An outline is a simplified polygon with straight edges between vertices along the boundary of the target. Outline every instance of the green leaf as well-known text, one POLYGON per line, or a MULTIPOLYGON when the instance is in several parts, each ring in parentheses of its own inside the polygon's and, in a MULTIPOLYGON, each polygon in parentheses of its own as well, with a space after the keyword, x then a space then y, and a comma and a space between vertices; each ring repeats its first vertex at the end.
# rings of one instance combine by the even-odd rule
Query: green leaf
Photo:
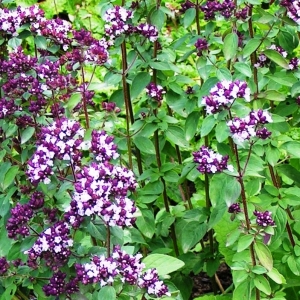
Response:
POLYGON ((298 96, 300 93, 300 81, 298 81, 294 83, 291 89, 291 96, 294 97, 298 96))
POLYGON ((227 61, 235 57, 237 53, 238 43, 238 37, 236 33, 230 33, 228 34, 227 34, 224 40, 223 50, 224 56, 227 61))
POLYGON ((102 241, 106 240, 106 233, 105 229, 103 225, 99 225, 95 226, 93 222, 89 222, 86 228, 89 234, 93 237, 100 241, 102 241))
MULTIPOLYGON (((292 87, 295 82, 297 82, 297 80, 293 74, 291 73, 286 73, 288 74, 281 72, 277 72, 272 75, 268 75, 266 76, 275 82, 280 84, 284 86, 292 87)), ((278 55, 280 55, 279 52, 278 55)))
POLYGON ((266 99, 268 100, 280 102, 285 100, 287 96, 275 90, 269 90, 265 92, 263 92, 258 94, 258 98, 261 99, 266 99))
POLYGON ((8 42, 8 46, 14 49, 18 47, 22 44, 22 40, 16 37, 11 38, 8 42))
POLYGON ((223 173, 219 173, 221 174, 215 174, 212 178, 211 182, 210 183, 210 193, 211 201, 213 206, 218 206, 219 204, 226 203, 228 207, 236 201, 240 195, 241 191, 241 187, 236 178, 223 173))
POLYGON ((278 52, 276 50, 268 49, 264 51, 264 53, 267 57, 278 65, 282 67, 282 68, 289 69, 289 66, 287 62, 283 56, 278 52))
POLYGON ((166 131, 165 130, 165 134, 168 140, 173 143, 181 147, 188 147, 188 143, 186 139, 185 140, 185 135, 184 131, 181 127, 177 126, 170 125, 166 131))
POLYGON ((80 93, 73 93, 69 99, 66 104, 66 107, 70 110, 74 109, 78 103, 82 100, 82 94, 80 93))
POLYGON ((133 100, 139 96, 139 95, 151 81, 151 77, 149 73, 147 72, 141 72, 137 74, 133 80, 131 87, 131 99, 133 100))
POLYGON ((226 121, 222 120, 217 125, 215 129, 215 133, 217 141, 220 143, 221 143, 229 137, 230 133, 230 131, 227 125, 226 121))
POLYGON ((300 263, 296 260, 294 256, 290 255, 287 260, 288 265, 290 269, 296 276, 300 276, 300 263))
POLYGON ((278 170, 278 171, 294 181, 296 184, 300 185, 300 172, 292 166, 290 165, 281 165, 275 168, 278 170))
POLYGON ((165 13, 160 9, 156 10, 154 10, 151 15, 150 18, 152 24, 156 24, 155 25, 159 31, 162 28, 165 22, 166 18, 165 13))
POLYGON ((238 242, 237 248, 237 252, 240 252, 248 248, 254 240, 254 236, 249 234, 245 235, 241 237, 240 238, 238 242))
POLYGON ((47 48, 47 41, 45 37, 43 36, 36 36, 34 39, 34 41, 36 45, 36 46, 38 49, 42 49, 46 50, 47 48))
POLYGON ((252 291, 252 287, 249 280, 245 280, 247 281, 244 281, 236 287, 235 288, 233 292, 233 296, 232 300, 250 300, 253 298, 251 297, 252 291))
POLYGON ((203 121, 200 132, 201 136, 203 137, 209 134, 215 125, 216 123, 216 119, 215 119, 213 114, 209 115, 203 120, 203 121))
POLYGON ((184 15, 183 22, 185 28, 189 27, 193 22, 195 18, 196 14, 196 9, 194 8, 189 8, 189 9, 185 11, 184 15))
POLYGON ((142 194, 153 195, 161 194, 163 191, 164 187, 162 182, 160 181, 156 181, 148 183, 143 188, 138 191, 142 194))
POLYGON ((12 184, 16 176, 19 171, 19 167, 17 166, 12 166, 7 172, 5 175, 4 180, 2 184, 3 190, 4 190, 9 186, 11 185, 9 184, 12 184))
POLYGON ((257 256, 262 266, 264 266, 268 271, 272 270, 273 266, 273 260, 272 255, 269 249, 265 244, 260 241, 256 241, 254 244, 254 248, 257 256))
POLYGON ((208 225, 209 229, 210 229, 216 225, 223 217, 225 212, 226 212, 228 208, 226 204, 226 203, 222 202, 224 203, 218 203, 217 206, 213 207, 210 217, 208 225))
POLYGON ((102 299, 109 300, 113 300, 117 299, 116 294, 115 288, 112 286, 105 286, 101 288, 98 294, 98 300, 104 300, 102 299))
POLYGON ((200 223, 197 221, 190 221, 182 219, 177 223, 176 224, 176 233, 178 237, 178 239, 182 247, 183 252, 186 253, 197 243, 203 238, 207 231, 207 225, 204 223, 200 223))
POLYGON ((153 236, 155 232, 155 222, 153 212, 150 210, 140 209, 141 215, 138 216, 136 220, 136 225, 143 235, 151 239, 153 236))
POLYGON ((257 51, 257 49, 261 43, 261 40, 257 38, 252 38, 254 39, 250 39, 245 46, 243 50, 243 58, 246 58, 250 56, 256 49, 257 51))
POLYGON ((21 144, 23 144, 27 142, 33 135, 35 131, 35 128, 33 127, 28 127, 22 132, 21 137, 21 144))
POLYGON ((300 150, 299 152, 300 146, 300 142, 296 141, 290 141, 281 145, 280 148, 285 150, 289 153, 288 154, 292 155, 293 158, 300 158, 300 150))
POLYGON ((155 154, 155 149, 153 144, 150 139, 143 136, 136 136, 133 140, 134 143, 138 149, 142 152, 149 154, 155 154))
POLYGON ((174 257, 162 254, 151 254, 149 255, 143 259, 143 263, 145 264, 147 269, 156 268, 157 271, 159 276, 163 276, 171 273, 177 270, 178 270, 184 266, 184 262, 174 257))
POLYGON ((187 141, 190 141, 194 136, 198 129, 198 124, 200 116, 200 113, 197 111, 195 111, 188 115, 188 116, 186 120, 185 127, 185 137, 187 141))
POLYGON ((267 271, 267 276, 269 276, 272 280, 278 284, 285 284, 286 282, 286 281, 283 275, 279 273, 279 272, 276 268, 272 268, 268 273, 267 271))
POLYGON ((216 73, 217 76, 220 81, 227 80, 227 81, 231 81, 232 79, 232 75, 230 71, 226 68, 219 68, 216 73))
POLYGON ((233 64, 234 68, 242 74, 246 76, 247 77, 252 77, 252 71, 249 65, 245 63, 241 62, 237 62, 233 64))
POLYGON ((279 44, 282 48, 291 53, 297 47, 299 43, 298 39, 293 35, 287 31, 285 31, 281 30, 278 35, 277 37, 279 42, 279 44))
POLYGON ((271 293, 271 288, 269 283, 267 279, 262 275, 259 275, 254 278, 254 283, 255 287, 264 293, 268 295, 272 294, 271 293))
POLYGON ((280 157, 280 153, 279 149, 274 147, 268 146, 267 150, 266 151, 266 157, 267 161, 270 165, 274 167, 277 163, 280 157))

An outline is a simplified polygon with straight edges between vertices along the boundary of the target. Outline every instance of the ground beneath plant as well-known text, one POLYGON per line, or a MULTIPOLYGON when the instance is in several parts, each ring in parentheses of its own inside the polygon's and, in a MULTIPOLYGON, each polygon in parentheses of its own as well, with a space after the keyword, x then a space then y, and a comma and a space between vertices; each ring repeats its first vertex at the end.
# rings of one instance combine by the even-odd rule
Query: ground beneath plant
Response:
MULTIPOLYGON (((191 299, 195 299, 195 298, 205 294, 212 293, 213 291, 211 280, 204 272, 200 272, 200 273, 194 276, 193 281, 194 282, 191 299)), ((217 272, 217 275, 221 284, 225 291, 232 283, 232 277, 230 268, 224 263, 222 264, 221 264, 217 272)), ((217 286, 218 293, 221 294, 220 288, 217 286)))

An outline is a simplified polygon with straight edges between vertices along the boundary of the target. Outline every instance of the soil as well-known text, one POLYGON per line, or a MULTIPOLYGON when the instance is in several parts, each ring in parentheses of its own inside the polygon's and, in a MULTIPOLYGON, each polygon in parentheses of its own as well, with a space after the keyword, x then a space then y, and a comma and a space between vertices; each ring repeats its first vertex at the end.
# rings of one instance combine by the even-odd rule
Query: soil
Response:
MULTIPOLYGON (((206 273, 202 272, 200 272, 200 273, 194 276, 193 281, 194 282, 191 299, 195 299, 195 298, 205 294, 212 293, 213 293, 213 290, 211 281, 210 277, 208 277, 206 273)), ((224 290, 226 290, 232 283, 232 277, 230 268, 224 263, 222 264, 221 264, 217 272, 217 275, 219 279, 224 290)), ((221 294, 220 288, 217 285, 218 294, 221 294)))

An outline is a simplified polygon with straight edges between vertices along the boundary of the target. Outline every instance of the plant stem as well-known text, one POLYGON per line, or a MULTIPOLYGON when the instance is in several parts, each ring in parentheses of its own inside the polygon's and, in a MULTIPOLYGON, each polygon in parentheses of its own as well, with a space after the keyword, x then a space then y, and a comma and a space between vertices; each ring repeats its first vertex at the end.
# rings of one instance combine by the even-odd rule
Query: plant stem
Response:
MULTIPOLYGON (((129 86, 127 82, 127 76, 126 71, 128 67, 127 58, 126 43, 125 41, 121 44, 122 62, 122 79, 123 91, 126 113, 126 125, 127 141, 129 164, 130 169, 133 170, 132 155, 131 144, 130 131, 130 124, 132 125, 134 122, 134 118, 133 111, 130 94, 129 86)), ((142 162, 140 150, 136 147, 135 148, 139 174, 141 175, 143 172, 142 162)))
MULTIPOLYGON (((251 55, 251 61, 253 72, 253 79, 256 86, 256 91, 254 99, 257 95, 259 91, 258 86, 258 76, 257 69, 255 66, 257 62, 257 56, 256 49, 251 55)), ((253 39, 254 37, 254 33, 252 19, 252 10, 253 6, 251 5, 249 5, 249 9, 248 14, 249 18, 248 23, 250 37, 253 39)))
MULTIPOLYGON (((160 169, 162 164, 161 165, 160 151, 159 144, 158 131, 157 129, 154 133, 154 140, 155 146, 156 158, 158 169, 160 169)), ((161 177, 161 181, 163 185, 163 199, 166 212, 170 213, 170 210, 168 198, 166 190, 166 185, 165 181, 163 177, 161 177)), ((179 251, 177 243, 175 228, 174 223, 171 226, 170 231, 171 229, 171 236, 173 243, 174 251, 176 256, 179 256, 179 251)))
POLYGON ((85 78, 84 74, 83 65, 81 65, 81 72, 83 88, 82 96, 83 100, 83 108, 85 117, 86 125, 86 129, 88 129, 90 128, 88 112, 87 111, 87 103, 85 93, 86 95, 86 87, 85 78))

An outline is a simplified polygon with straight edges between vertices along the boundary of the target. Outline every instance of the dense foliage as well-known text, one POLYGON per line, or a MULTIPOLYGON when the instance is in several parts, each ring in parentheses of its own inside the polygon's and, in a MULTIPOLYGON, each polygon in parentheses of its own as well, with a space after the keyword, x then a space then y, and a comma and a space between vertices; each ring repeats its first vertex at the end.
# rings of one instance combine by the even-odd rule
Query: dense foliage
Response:
POLYGON ((219 0, 197 1, 138 1, 128 2, 47 0, 39 3, 33 0, 8 0, 0 2, 0 85, 0 299, 104 299, 141 300, 158 298, 184 300, 192 299, 193 276, 205 271, 211 280, 214 294, 199 296, 198 300, 229 299, 235 300, 252 299, 299 300, 300 252, 299 200, 300 190, 300 115, 299 50, 300 2, 295 0, 269 1, 254 0, 244 1, 219 0), (216 273, 221 263, 226 263, 232 272, 233 284, 225 291, 216 273))

